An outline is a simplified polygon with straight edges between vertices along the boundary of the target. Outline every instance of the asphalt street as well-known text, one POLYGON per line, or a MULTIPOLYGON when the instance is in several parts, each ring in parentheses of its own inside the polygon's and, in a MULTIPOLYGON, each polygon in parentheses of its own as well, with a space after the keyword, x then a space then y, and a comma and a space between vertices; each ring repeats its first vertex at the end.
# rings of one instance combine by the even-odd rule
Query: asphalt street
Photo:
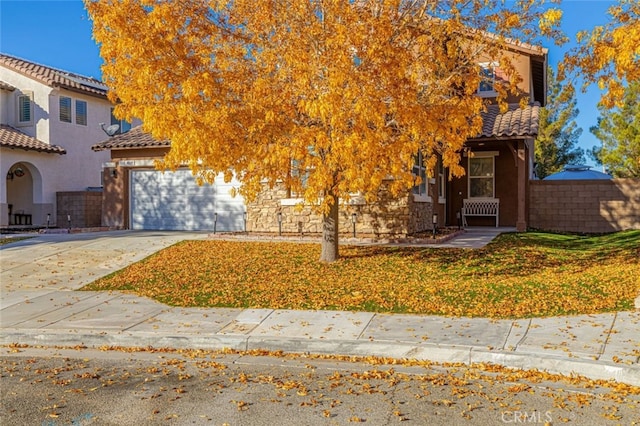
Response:
POLYGON ((161 424, 200 425, 346 425, 361 423, 371 425, 443 425, 565 424, 591 426, 624 424, 631 425, 640 423, 640 395, 629 394, 627 387, 598 386, 592 382, 569 379, 554 381, 543 375, 484 371, 464 366, 447 368, 427 365, 374 365, 364 362, 350 362, 326 358, 224 354, 201 351, 165 352, 144 352, 18 348, 2 348, 0 360, 0 376, 2 380, 0 416, 3 425, 153 425, 161 424))

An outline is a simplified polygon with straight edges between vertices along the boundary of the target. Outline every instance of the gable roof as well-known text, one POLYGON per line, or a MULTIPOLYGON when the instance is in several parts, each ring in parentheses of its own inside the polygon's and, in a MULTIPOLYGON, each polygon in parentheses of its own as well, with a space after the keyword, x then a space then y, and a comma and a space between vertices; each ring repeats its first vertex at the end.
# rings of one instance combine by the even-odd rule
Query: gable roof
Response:
POLYGON ((170 142, 166 140, 162 141, 158 141, 152 137, 149 133, 143 131, 141 125, 133 128, 129 131, 125 133, 116 135, 102 142, 91 146, 92 150, 97 151, 112 149, 123 149, 146 148, 170 147, 170 142))
POLYGON ((486 111, 481 113, 483 124, 482 133, 475 138, 504 138, 513 137, 517 138, 528 137, 534 137, 538 135, 539 121, 540 104, 536 102, 521 109, 518 104, 510 104, 506 113, 501 113, 498 105, 489 105, 486 111))
POLYGON ((0 147, 4 147, 16 149, 22 149, 28 151, 35 151, 49 153, 66 154, 66 150, 60 146, 48 144, 24 133, 19 130, 4 124, 0 124, 0 147))
POLYGON ((0 65, 27 77, 31 78, 50 87, 61 88, 97 97, 106 98, 107 92, 107 86, 101 81, 96 79, 42 65, 19 58, 0 53, 0 65))

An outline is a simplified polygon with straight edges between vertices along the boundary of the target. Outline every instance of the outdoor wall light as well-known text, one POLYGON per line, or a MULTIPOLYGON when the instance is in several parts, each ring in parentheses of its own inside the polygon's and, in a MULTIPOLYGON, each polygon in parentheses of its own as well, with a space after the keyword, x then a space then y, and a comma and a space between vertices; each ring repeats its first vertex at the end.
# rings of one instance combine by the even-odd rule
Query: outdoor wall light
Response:
POLYGON ((433 213, 432 217, 433 231, 433 238, 435 239, 437 227, 438 221, 438 215, 437 213, 433 213))
POLYGON ((113 168, 110 173, 112 178, 117 178, 118 174, 117 169, 113 168))
POLYGON ((277 215, 277 219, 279 231, 279 236, 283 235, 282 234, 282 212, 278 212, 277 215))
POLYGON ((354 212, 353 214, 352 212, 351 219, 353 227, 353 237, 356 238, 356 224, 357 214, 354 212))

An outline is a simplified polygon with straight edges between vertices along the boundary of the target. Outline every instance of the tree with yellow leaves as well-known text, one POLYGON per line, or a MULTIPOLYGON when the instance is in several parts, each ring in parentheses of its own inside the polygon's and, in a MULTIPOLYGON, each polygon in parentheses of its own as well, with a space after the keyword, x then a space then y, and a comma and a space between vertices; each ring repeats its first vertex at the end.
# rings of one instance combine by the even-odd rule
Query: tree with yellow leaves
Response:
POLYGON ((594 83, 598 84, 599 88, 606 91, 601 100, 602 105, 607 108, 611 108, 615 106, 622 107, 622 102, 626 85, 631 82, 640 80, 640 3, 636 0, 621 0, 609 8, 610 21, 605 26, 597 26, 591 31, 582 31, 578 33, 577 38, 579 45, 565 56, 565 63, 561 65, 560 71, 562 76, 568 71, 579 71, 584 80, 584 87, 594 83))
POLYGON ((100 44, 104 78, 110 89, 110 99, 119 103, 115 113, 124 118, 140 118, 154 138, 171 140, 171 148, 161 165, 171 169, 187 164, 201 181, 211 181, 220 172, 230 179, 234 174, 242 184, 239 190, 248 200, 255 196, 265 183, 283 182, 323 215, 322 261, 332 261, 338 258, 338 204, 357 193, 373 202, 383 180, 390 182, 389 189, 396 196, 418 183, 412 172, 415 154, 421 152, 428 170, 433 170, 439 156, 455 177, 463 174, 458 154, 467 138, 480 133, 483 102, 475 93, 482 77, 480 62, 499 61, 505 78, 495 86, 500 100, 517 91, 519 77, 508 56, 506 47, 515 34, 522 38, 540 33, 557 36, 558 10, 540 10, 541 2, 515 2, 510 8, 482 0, 232 0, 181 0, 85 0, 94 26, 94 38, 100 44))

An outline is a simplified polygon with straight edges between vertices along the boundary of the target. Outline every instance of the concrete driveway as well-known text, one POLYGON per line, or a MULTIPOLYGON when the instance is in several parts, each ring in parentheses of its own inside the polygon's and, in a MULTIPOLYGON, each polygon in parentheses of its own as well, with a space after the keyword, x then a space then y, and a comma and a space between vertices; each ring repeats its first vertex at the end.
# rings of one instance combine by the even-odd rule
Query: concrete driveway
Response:
POLYGON ((0 285, 2 290, 0 296, 0 309, 52 291, 75 290, 105 275, 123 268, 177 242, 188 239, 204 239, 208 236, 207 232, 125 231, 109 231, 111 232, 67 234, 39 234, 31 238, 0 247, 0 285))

